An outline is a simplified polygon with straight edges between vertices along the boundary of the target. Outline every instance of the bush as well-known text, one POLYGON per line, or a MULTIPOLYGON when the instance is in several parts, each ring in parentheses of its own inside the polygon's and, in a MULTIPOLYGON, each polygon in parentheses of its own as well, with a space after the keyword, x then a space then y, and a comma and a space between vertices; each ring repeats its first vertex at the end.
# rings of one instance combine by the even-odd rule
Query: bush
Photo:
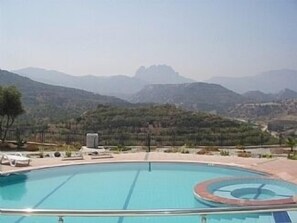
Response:
POLYGON ((177 148, 172 148, 164 150, 165 153, 175 153, 179 152, 177 148))
POLYGON ((219 151, 218 147, 212 146, 208 146, 204 148, 206 149, 205 150, 209 151, 210 152, 219 152, 219 151))
POLYGON ((204 148, 202 149, 195 154, 204 155, 213 155, 210 151, 204 148))
POLYGON ((288 157, 286 158, 293 160, 297 160, 297 152, 293 152, 295 153, 288 153, 288 157))
POLYGON ((130 147, 120 146, 116 146, 118 147, 114 147, 110 148, 110 151, 119 152, 124 152, 132 150, 130 147))
POLYGON ((39 152, 39 156, 40 158, 44 158, 44 152, 45 148, 40 146, 39 148, 38 146, 39 152))
POLYGON ((266 154, 264 154, 260 155, 260 158, 272 158, 272 154, 268 153, 266 154))
POLYGON ((189 154, 190 153, 189 150, 188 150, 184 148, 183 148, 179 151, 183 154, 189 154))
POLYGON ((221 156, 229 156, 229 151, 221 150, 220 153, 221 156))
POLYGON ((67 157, 71 157, 72 153, 70 149, 70 147, 68 147, 65 153, 66 158, 67 157))
POLYGON ((242 157, 246 158, 251 157, 251 152, 246 152, 244 149, 242 152, 241 150, 238 154, 238 157, 242 157))

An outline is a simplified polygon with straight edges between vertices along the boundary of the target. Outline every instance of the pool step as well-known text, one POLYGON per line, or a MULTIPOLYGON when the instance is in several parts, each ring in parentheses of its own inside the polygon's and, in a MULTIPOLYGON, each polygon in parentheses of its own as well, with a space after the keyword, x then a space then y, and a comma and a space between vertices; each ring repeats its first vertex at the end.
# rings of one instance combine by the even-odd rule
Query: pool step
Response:
POLYGON ((287 212, 285 211, 282 211, 278 212, 273 212, 273 216, 276 223, 289 223, 287 222, 291 223, 291 220, 287 212))
POLYGON ((292 223, 297 223, 297 211, 288 211, 288 214, 290 218, 292 223))
MULTIPOLYGON (((243 216, 241 217, 240 215, 234 216, 231 218, 227 216, 221 215, 223 216, 215 216, 208 218, 208 223, 228 223, 232 222, 239 223, 276 223, 274 220, 273 216, 270 214, 264 214, 259 216, 250 214, 250 215, 243 217, 243 216)), ((297 218, 297 213, 296 216, 297 218)), ((297 221, 295 222, 297 223, 297 221)), ((289 221, 288 223, 290 223, 289 221)))

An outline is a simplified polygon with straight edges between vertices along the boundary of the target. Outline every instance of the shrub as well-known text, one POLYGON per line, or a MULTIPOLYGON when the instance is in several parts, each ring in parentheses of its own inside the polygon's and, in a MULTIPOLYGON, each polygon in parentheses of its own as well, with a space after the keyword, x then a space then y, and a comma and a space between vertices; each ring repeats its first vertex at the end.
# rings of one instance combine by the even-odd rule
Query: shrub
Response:
POLYGON ((164 150, 165 153, 175 153, 179 152, 177 148, 172 148, 164 150))
POLYGON ((272 154, 268 153, 266 154, 264 154, 260 155, 260 158, 272 158, 272 154))
POLYGON ((221 156, 229 156, 229 151, 223 150, 221 150, 220 153, 221 156))
POLYGON ((210 152, 219 152, 219 151, 218 147, 212 146, 208 146, 204 148, 206 149, 205 150, 209 151, 210 152))
POLYGON ((39 157, 42 158, 44 157, 44 149, 45 151, 44 147, 40 147, 42 146, 38 147, 39 151, 39 157))
POLYGON ((241 151, 238 153, 238 157, 245 157, 246 158, 251 157, 251 152, 246 152, 244 149, 243 151, 241 151))
POLYGON ((72 154, 70 146, 68 146, 66 151, 65 152, 65 156, 67 157, 71 157, 72 154))
POLYGON ((202 155, 213 155, 210 151, 204 148, 202 149, 201 150, 197 152, 197 154, 202 155))
POLYGON ((189 154, 190 153, 189 150, 188 150, 184 148, 183 148, 179 151, 183 154, 189 154))
POLYGON ((288 157, 286 158, 293 160, 297 160, 297 152, 296 151, 293 153, 288 153, 288 157))

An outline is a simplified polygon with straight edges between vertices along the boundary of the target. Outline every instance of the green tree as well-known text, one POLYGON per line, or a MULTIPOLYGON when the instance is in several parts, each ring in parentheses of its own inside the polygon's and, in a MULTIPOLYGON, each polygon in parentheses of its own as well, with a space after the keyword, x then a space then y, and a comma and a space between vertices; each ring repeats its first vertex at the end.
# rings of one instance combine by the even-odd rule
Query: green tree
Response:
POLYGON ((18 116, 24 112, 21 101, 21 93, 13 86, 5 87, 1 87, 0 85, 0 137, 3 143, 6 139, 8 131, 13 124, 17 116, 18 116))
POLYGON ((290 137, 289 137, 286 142, 287 146, 289 146, 291 148, 291 152, 295 151, 294 150, 294 148, 297 144, 297 142, 294 138, 290 137))

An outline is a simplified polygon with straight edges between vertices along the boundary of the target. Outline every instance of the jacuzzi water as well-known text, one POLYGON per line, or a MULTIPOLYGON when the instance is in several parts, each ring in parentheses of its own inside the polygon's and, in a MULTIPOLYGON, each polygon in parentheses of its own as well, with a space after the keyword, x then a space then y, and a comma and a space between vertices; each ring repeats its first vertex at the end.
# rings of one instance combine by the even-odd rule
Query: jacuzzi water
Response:
MULTIPOLYGON (((276 197, 276 193, 274 191, 266 189, 260 188, 252 188, 248 187, 250 185, 246 185, 248 186, 244 188, 232 190, 230 194, 233 196, 233 197, 241 199, 247 199, 252 200, 250 199, 257 200, 265 200, 269 199, 274 198, 276 197)), ((242 184, 241 186, 243 186, 242 184)))
MULTIPOLYGON (((144 210, 144 209, 193 208, 209 208, 210 206, 204 203, 199 202, 193 195, 193 187, 198 183, 210 179, 221 177, 231 177, 248 176, 252 177, 263 176, 259 173, 249 171, 244 169, 200 164, 178 163, 109 163, 111 164, 78 165, 63 167, 50 168, 18 173, 0 177, 0 208, 25 208, 48 209, 116 209, 126 210, 137 209, 144 210)), ((200 222, 200 216, 172 216, 170 217, 142 217, 80 218, 68 217, 64 218, 64 223, 99 223, 97 222, 118 223, 146 222, 195 223, 200 222)), ((248 223, 255 222, 275 222, 276 217, 272 214, 266 214, 264 215, 240 215, 216 217, 210 218, 208 222, 244 222, 248 223)), ((57 222, 57 218, 49 217, 36 217, 0 216, 0 223, 35 223, 40 222, 44 223, 57 222)), ((293 218, 296 216, 293 212, 288 214, 293 218)))

